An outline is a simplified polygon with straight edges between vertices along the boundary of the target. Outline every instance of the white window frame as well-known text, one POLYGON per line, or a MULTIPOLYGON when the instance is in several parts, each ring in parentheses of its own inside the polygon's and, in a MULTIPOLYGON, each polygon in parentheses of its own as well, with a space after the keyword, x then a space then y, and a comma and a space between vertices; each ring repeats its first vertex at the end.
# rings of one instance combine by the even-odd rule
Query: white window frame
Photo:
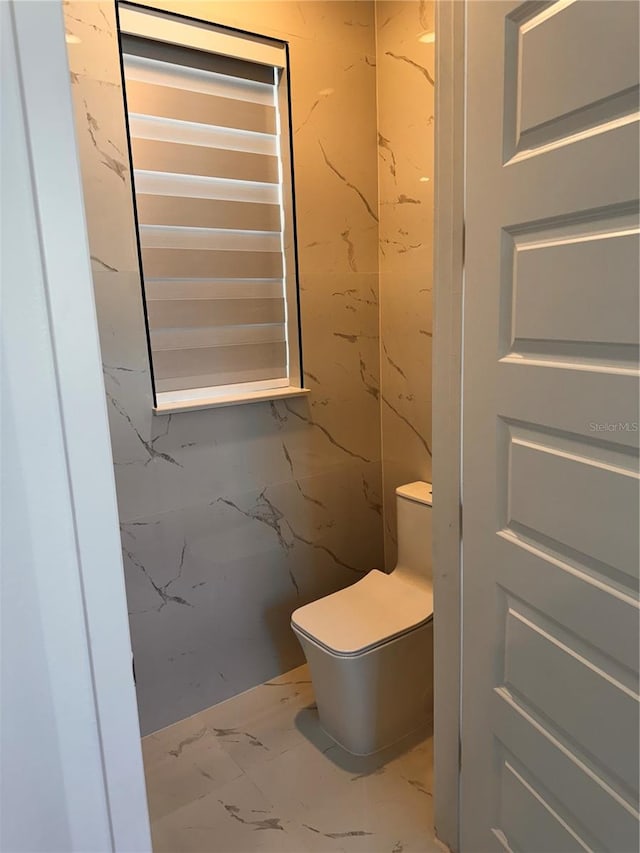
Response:
MULTIPOLYGON (((277 70, 277 110, 280 147, 280 179, 279 183, 283 241, 282 251, 285 287, 287 378, 172 391, 157 392, 153 378, 153 358, 146 309, 146 299, 142 264, 140 259, 140 272, 147 328, 148 346, 153 388, 154 413, 161 414, 306 395, 303 378, 298 278, 297 244, 290 113, 288 43, 263 36, 192 18, 120 2, 117 6, 119 36, 130 35, 266 65, 277 70)), ((139 242, 139 227, 136 215, 136 236, 139 242)), ((130 146, 127 112, 127 138, 130 146)), ((134 198, 133 167, 131 162, 133 192, 134 198)), ((120 56, 122 64, 122 47, 120 43, 120 56)))

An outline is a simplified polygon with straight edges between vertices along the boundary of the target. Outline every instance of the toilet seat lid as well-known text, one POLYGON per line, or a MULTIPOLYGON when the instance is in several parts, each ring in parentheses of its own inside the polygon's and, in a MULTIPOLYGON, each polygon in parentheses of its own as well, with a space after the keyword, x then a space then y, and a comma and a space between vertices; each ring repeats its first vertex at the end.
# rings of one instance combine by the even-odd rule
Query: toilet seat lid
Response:
POLYGON ((430 583, 373 570, 361 580, 351 586, 299 608, 292 615, 292 625, 313 640, 339 655, 353 655, 367 651, 411 630, 428 621, 433 616, 433 595, 430 583))

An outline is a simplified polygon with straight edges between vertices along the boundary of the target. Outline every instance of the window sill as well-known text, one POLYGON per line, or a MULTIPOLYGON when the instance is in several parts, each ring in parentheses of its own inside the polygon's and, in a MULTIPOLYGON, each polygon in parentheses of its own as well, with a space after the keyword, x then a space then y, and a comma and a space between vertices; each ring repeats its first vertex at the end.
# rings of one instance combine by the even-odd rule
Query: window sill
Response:
POLYGON ((305 396, 309 393, 309 389, 294 387, 265 389, 251 392, 235 393, 200 399, 161 403, 153 409, 154 414, 160 415, 237 405, 295 397, 305 396))

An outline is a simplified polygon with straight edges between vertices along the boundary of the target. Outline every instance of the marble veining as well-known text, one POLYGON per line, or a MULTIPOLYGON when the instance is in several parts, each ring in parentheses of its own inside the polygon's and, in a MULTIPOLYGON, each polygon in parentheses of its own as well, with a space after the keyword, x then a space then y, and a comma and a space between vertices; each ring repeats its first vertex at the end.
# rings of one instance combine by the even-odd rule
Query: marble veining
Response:
POLYGON ((429 731, 419 732, 373 757, 353 757, 340 748, 321 730, 307 667, 303 666, 143 739, 143 744, 154 849, 157 853, 183 851, 226 853, 257 851, 358 851, 362 853, 440 853, 446 850, 434 837, 432 818, 432 739, 429 731))
POLYGON ((386 569, 394 568, 397 553, 396 542, 395 487, 409 481, 431 479, 431 314, 433 199, 434 30, 435 16, 433 0, 376 0, 378 121, 379 281, 381 352, 380 387, 386 569))
POLYGON ((407 56, 397 54, 392 51, 385 51, 385 55, 399 61, 405 62, 416 69, 421 73, 431 86, 435 86, 435 82, 429 70, 424 66, 407 56))
POLYGON ((348 188, 354 192, 361 201, 368 213, 375 222, 378 222, 378 217, 376 213, 362 191, 347 178, 329 159, 321 141, 318 142, 325 163, 329 170, 341 180, 348 188))

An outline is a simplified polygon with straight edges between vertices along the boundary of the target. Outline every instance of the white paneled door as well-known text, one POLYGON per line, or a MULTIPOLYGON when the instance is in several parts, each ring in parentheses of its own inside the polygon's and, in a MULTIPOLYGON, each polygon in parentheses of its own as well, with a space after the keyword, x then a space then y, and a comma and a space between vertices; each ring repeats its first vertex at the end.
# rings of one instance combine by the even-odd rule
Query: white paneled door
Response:
POLYGON ((517 3, 476 0, 467 4, 466 207, 463 385, 463 667, 461 806, 461 850, 472 853, 505 848, 522 853, 563 853, 582 850, 622 852, 638 850, 638 537, 639 339, 638 194, 638 3, 633 0, 568 0, 517 3))

